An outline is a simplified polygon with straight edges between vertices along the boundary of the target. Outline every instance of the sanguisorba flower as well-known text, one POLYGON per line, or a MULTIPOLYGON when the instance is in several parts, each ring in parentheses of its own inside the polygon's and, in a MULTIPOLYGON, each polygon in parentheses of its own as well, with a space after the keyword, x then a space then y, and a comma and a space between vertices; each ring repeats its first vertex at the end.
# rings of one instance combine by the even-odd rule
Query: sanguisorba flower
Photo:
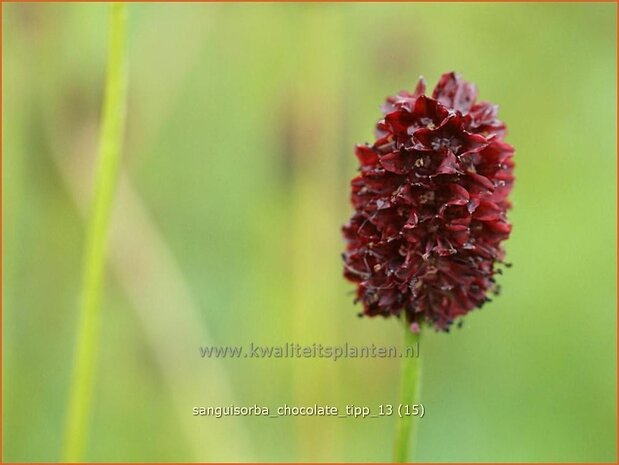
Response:
POLYGON ((442 75, 430 98, 425 95, 425 82, 421 78, 414 93, 404 92, 388 98, 383 108, 384 117, 376 125, 376 141, 371 145, 356 146, 356 155, 360 162, 360 174, 353 179, 351 199, 355 212, 343 231, 347 246, 344 255, 345 277, 357 284, 357 300, 362 302, 366 316, 399 316, 403 311, 413 331, 425 324, 446 331, 455 320, 490 300, 487 296, 497 292, 494 276, 503 262, 504 252, 501 244, 510 234, 511 226, 506 217, 510 204, 508 197, 514 181, 513 147, 503 141, 507 128, 497 117, 497 105, 477 100, 477 88, 453 72, 442 75))

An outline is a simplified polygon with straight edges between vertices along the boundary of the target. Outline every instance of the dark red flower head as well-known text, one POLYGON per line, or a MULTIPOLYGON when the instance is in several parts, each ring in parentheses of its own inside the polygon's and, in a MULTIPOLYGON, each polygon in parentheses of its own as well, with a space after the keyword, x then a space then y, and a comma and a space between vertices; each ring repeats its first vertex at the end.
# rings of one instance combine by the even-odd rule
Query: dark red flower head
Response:
POLYGON ((487 102, 476 102, 477 88, 452 72, 442 76, 431 97, 425 96, 425 82, 421 78, 414 93, 404 92, 388 98, 383 108, 384 117, 376 125, 376 141, 371 145, 356 146, 356 154, 360 162, 360 174, 352 180, 351 200, 355 212, 343 231, 347 246, 344 257, 346 278, 357 284, 357 299, 362 302, 365 314, 387 316, 404 314, 412 329, 424 324, 446 331, 457 318, 489 301, 488 294, 497 292, 494 277, 505 254, 501 244, 510 234, 511 226, 505 215, 511 204, 507 198, 513 183, 513 147, 503 141, 507 128, 497 118, 497 107, 487 102))

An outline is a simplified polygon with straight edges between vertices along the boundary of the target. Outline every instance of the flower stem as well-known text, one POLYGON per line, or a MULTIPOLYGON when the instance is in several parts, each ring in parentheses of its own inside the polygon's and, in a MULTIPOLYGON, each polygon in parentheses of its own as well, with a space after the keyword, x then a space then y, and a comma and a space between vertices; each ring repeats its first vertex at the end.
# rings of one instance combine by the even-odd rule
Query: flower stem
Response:
MULTIPOLYGON (((419 349, 419 342, 421 338, 421 332, 412 332, 409 325, 404 323, 404 347, 401 372, 401 386, 400 401, 401 405, 419 404, 420 394, 422 369, 421 365, 420 350, 418 350, 413 354, 408 353, 415 348, 419 349)), ((415 451, 415 443, 418 418, 411 415, 405 415, 397 420, 393 462, 398 463, 405 463, 409 461, 410 450, 415 451)))
POLYGON ((95 179, 95 190, 87 227, 83 273, 83 285, 70 395, 64 441, 64 460, 68 462, 76 462, 80 460, 85 449, 94 383, 101 315, 101 301, 106 259, 107 239, 116 181, 118 174, 124 128, 126 99, 126 82, 125 29, 126 6, 122 3, 110 3, 109 11, 107 66, 102 120, 95 179))

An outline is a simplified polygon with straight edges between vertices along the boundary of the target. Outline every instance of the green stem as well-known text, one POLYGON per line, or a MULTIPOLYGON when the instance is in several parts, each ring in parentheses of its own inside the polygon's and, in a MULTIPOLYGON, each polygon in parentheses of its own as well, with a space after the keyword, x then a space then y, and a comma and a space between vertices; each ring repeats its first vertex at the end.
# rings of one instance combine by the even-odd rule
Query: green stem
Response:
POLYGON ((109 9, 107 66, 102 121, 97 162, 94 195, 87 227, 83 274, 83 285, 72 379, 64 441, 64 460, 70 462, 76 462, 80 460, 85 449, 95 375, 95 370, 99 340, 102 290, 105 268, 108 232, 116 182, 118 174, 124 128, 126 97, 126 81, 125 30, 126 6, 122 3, 111 3, 109 9))
MULTIPOLYGON (((416 356, 407 357, 407 348, 415 347, 419 348, 419 342, 421 338, 421 332, 416 333, 412 332, 408 324, 404 324, 404 347, 401 372, 401 384, 400 401, 401 405, 419 404, 420 394, 422 369, 421 365, 420 350, 415 353, 416 356)), ((411 415, 406 415, 397 419, 397 423, 394 450, 394 456, 393 461, 396 463, 404 463, 409 462, 410 450, 415 451, 415 443, 418 418, 411 415)))

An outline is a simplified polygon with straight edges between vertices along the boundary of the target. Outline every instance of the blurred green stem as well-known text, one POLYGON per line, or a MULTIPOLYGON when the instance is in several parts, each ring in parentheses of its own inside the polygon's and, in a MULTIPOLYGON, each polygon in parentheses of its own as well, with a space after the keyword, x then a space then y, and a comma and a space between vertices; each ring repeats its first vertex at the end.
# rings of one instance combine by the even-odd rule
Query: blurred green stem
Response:
MULTIPOLYGON (((421 338, 421 331, 414 333, 408 324, 404 322, 404 332, 403 353, 401 373, 401 382, 400 405, 408 405, 411 410, 413 404, 419 404, 420 394, 422 369, 421 364, 420 349, 411 356, 407 357, 408 351, 413 350, 408 348, 419 348, 419 342, 421 338)), ((396 419, 397 423, 394 450, 394 456, 393 461, 396 463, 405 463, 409 461, 409 450, 415 451, 415 447, 416 433, 418 418, 411 415, 405 415, 396 419)), ((394 415, 398 409, 394 408, 394 415)), ((407 411, 403 408, 402 412, 407 411)))
POLYGON ((125 21, 126 7, 124 3, 110 3, 109 10, 107 65, 102 121, 100 132, 99 147, 95 179, 95 190, 87 227, 83 274, 83 285, 72 379, 64 441, 64 460, 68 462, 79 462, 85 449, 93 393, 101 316, 101 300, 106 258, 107 239, 116 181, 118 173, 125 117, 126 91, 125 21))

